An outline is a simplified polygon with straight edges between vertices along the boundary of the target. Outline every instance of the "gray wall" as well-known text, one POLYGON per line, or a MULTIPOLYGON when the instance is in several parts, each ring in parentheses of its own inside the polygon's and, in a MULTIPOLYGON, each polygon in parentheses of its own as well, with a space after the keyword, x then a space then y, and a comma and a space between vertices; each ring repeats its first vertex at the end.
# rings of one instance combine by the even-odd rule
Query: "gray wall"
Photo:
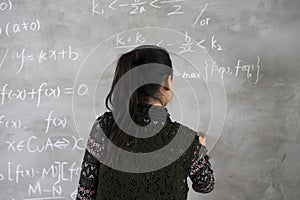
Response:
POLYGON ((96 116, 104 112, 104 98, 110 85, 117 56, 137 45, 148 43, 161 45, 171 51, 175 72, 174 100, 167 106, 173 119, 187 125, 196 130, 207 134, 207 144, 216 179, 216 186, 213 192, 205 195, 193 192, 190 188, 189 199, 258 199, 269 200, 284 199, 288 200, 300 198, 298 176, 300 163, 299 150, 299 106, 300 102, 299 59, 299 0, 255 0, 251 1, 231 0, 198 1, 194 0, 178 1, 147 1, 141 6, 134 5, 134 1, 70 1, 32 1, 0 0, 0 156, 0 177, 1 199, 15 199, 73 199, 76 191, 85 144, 92 124, 96 116))

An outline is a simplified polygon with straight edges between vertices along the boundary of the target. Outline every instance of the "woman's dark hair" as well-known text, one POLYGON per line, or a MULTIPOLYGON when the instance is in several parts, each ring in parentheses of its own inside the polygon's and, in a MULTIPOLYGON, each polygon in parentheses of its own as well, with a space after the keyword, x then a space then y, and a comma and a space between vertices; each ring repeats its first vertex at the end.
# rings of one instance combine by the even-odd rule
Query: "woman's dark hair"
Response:
MULTIPOLYGON (((168 66, 172 69, 172 62, 170 58, 169 53, 164 49, 160 47, 153 45, 143 45, 137 47, 131 51, 128 52, 121 55, 117 63, 117 64, 111 88, 105 100, 105 104, 108 109, 111 110, 109 103, 112 104, 112 97, 114 92, 117 93, 117 91, 114 91, 116 84, 125 73, 134 68, 141 65, 151 63, 155 63, 162 64, 168 66)), ((161 102, 162 102, 158 95, 159 95, 158 91, 160 86, 159 84, 148 84, 138 88, 137 92, 132 95, 132 104, 138 103, 147 99, 147 97, 151 97, 161 102)), ((166 75, 170 75, 173 76, 173 71, 171 70, 171 74, 162 74, 160 69, 156 71, 154 67, 154 69, 149 70, 150 74, 147 74, 148 76, 152 76, 156 78, 159 77, 162 82, 166 75)))
MULTIPOLYGON (((117 113, 125 126, 131 126, 126 119, 128 116, 128 109, 133 122, 136 118, 136 110, 139 103, 147 103, 149 98, 159 101, 164 106, 162 99, 163 97, 160 92, 161 84, 155 84, 164 82, 170 74, 173 79, 173 73, 172 62, 168 52, 164 48, 153 45, 141 45, 130 51, 121 55, 118 60, 111 88, 105 100, 106 107, 110 110, 117 108, 117 113), (140 73, 137 77, 130 77, 130 80, 124 84, 118 84, 118 88, 116 85, 123 75, 138 66, 146 64, 154 64, 152 63, 160 64, 168 67, 161 68, 156 65, 145 65, 150 68, 149 70, 148 67, 145 73, 140 73), (129 87, 131 87, 134 81, 132 80, 141 79, 145 79, 146 77, 151 80, 155 80, 155 83, 151 83, 145 84, 135 90, 129 100, 129 105, 126 105, 125 97, 129 87), (108 105, 111 104, 112 108, 108 105)), ((123 132, 115 123, 110 132, 110 141, 121 148, 124 147, 131 136, 123 132)), ((162 86, 166 89, 170 89, 164 86, 162 86)))

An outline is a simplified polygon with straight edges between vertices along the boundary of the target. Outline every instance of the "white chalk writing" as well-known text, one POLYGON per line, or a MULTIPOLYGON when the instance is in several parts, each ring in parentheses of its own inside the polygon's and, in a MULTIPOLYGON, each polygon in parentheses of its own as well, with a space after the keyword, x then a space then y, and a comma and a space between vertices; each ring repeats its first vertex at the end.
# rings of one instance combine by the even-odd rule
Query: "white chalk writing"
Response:
POLYGON ((6 49, 6 50, 1 60, 0 65, 0 69, 1 69, 6 58, 8 53, 9 49, 6 49))
POLYGON ((0 12, 3 11, 11 10, 12 8, 12 4, 11 0, 5 0, 7 1, 0 2, 0 12))
POLYGON ((197 18, 196 19, 192 26, 193 28, 199 21, 199 24, 201 27, 206 26, 209 24, 210 19, 209 17, 203 18, 201 18, 208 5, 208 3, 206 3, 204 7, 201 11, 197 18))
POLYGON ((16 72, 17 73, 21 72, 26 62, 33 62, 35 61, 40 64, 50 60, 55 61, 60 60, 62 61, 67 60, 74 61, 78 60, 79 56, 79 54, 76 50, 75 52, 70 44, 67 49, 57 50, 53 49, 47 50, 41 49, 38 54, 36 54, 28 53, 26 49, 24 48, 20 51, 12 52, 12 57, 15 59, 19 60, 20 63, 16 72))
MULTIPOLYGON (((187 0, 165 0, 161 1, 157 0, 133 0, 130 2, 120 2, 117 0, 112 0, 107 6, 109 10, 117 12, 121 9, 125 9, 128 8, 128 14, 132 15, 145 13, 146 12, 150 12, 147 10, 150 10, 148 8, 154 9, 160 9, 165 5, 171 4, 172 9, 166 13, 167 16, 174 15, 179 15, 184 14, 184 12, 180 3, 180 2, 184 2, 187 0), (146 10, 147 5, 148 7, 147 9, 146 10)), ((105 5, 100 5, 100 3, 104 3, 101 1, 92 0, 92 14, 93 16, 98 15, 104 15, 105 13, 105 5)))
POLYGON ((16 164, 12 162, 8 162, 7 169, 7 180, 11 182, 13 182, 17 184, 22 180, 35 179, 33 178, 41 177, 41 180, 52 179, 54 180, 53 185, 56 185, 62 182, 71 182, 74 180, 74 176, 78 176, 80 173, 81 169, 81 165, 78 163, 74 162, 70 163, 65 161, 54 161, 50 166, 42 167, 38 169, 32 167, 28 168, 24 167, 20 164, 16 164))
POLYGON ((40 21, 37 19, 33 21, 24 21, 20 23, 13 23, 9 22, 7 23, 3 26, 1 27, 0 25, 0 36, 3 35, 7 36, 8 37, 12 37, 12 35, 24 32, 35 31, 39 31, 40 29, 40 21))
POLYGON ((255 83, 256 85, 259 80, 260 74, 260 57, 257 57, 257 61, 256 64, 242 64, 242 60, 238 59, 236 65, 234 66, 222 66, 218 65, 215 61, 207 60, 205 62, 205 71, 204 73, 198 72, 189 72, 183 71, 183 73, 177 72, 173 74, 176 76, 182 76, 182 78, 189 79, 201 79, 205 81, 209 81, 207 80, 215 75, 219 75, 222 80, 225 76, 230 76, 232 75, 236 77, 242 72, 246 73, 246 78, 250 78, 254 77, 255 79, 255 83))
POLYGON ((8 140, 5 142, 7 145, 7 151, 17 152, 26 151, 30 153, 39 153, 49 151, 53 151, 64 150, 70 147, 72 151, 76 150, 80 150, 80 151, 84 150, 84 146, 82 144, 82 140, 83 142, 84 138, 77 138, 73 135, 72 138, 62 137, 54 138, 56 137, 49 137, 44 141, 40 142, 40 138, 39 140, 36 136, 30 136, 28 139, 19 141, 13 140, 8 140))
POLYGON ((6 128, 10 128, 19 129, 22 127, 22 123, 20 119, 7 119, 6 115, 0 114, 0 127, 2 126, 6 128))
POLYGON ((46 128, 45 133, 48 133, 50 125, 53 125, 55 127, 61 127, 61 129, 64 129, 66 127, 67 121, 66 117, 65 116, 58 118, 60 117, 53 117, 52 115, 54 111, 50 111, 50 113, 48 115, 47 119, 45 119, 47 123, 47 124, 46 128))
POLYGON ((30 197, 33 195, 45 195, 50 194, 49 196, 45 197, 46 196, 42 197, 27 198, 26 200, 34 200, 59 199, 64 199, 64 197, 62 197, 62 188, 60 185, 58 186, 53 185, 50 189, 48 188, 44 188, 42 187, 40 182, 39 181, 35 184, 29 184, 28 189, 28 196, 30 197))
POLYGON ((43 96, 48 98, 57 99, 61 97, 61 95, 70 95, 74 93, 80 96, 84 96, 88 94, 88 86, 85 84, 81 84, 74 90, 74 88, 70 88, 70 87, 63 88, 60 86, 55 86, 49 87, 47 82, 42 82, 38 88, 26 89, 18 89, 14 90, 12 89, 8 89, 10 84, 6 84, 1 87, 0 91, 1 105, 4 105, 5 101, 8 100, 16 100, 23 101, 27 99, 34 100, 36 100, 36 106, 39 107, 43 96))
MULTIPOLYGON (((203 49, 208 50, 206 49, 212 50, 221 51, 224 49, 223 48, 219 41, 217 40, 215 35, 213 34, 208 38, 203 38, 197 41, 193 41, 191 37, 186 30, 182 43, 178 43, 178 41, 170 42, 166 42, 168 41, 161 40, 157 42, 157 45, 164 45, 168 47, 173 46, 178 46, 178 54, 189 53, 193 53, 196 51, 193 49, 198 48, 203 49)), ((135 32, 137 33, 133 36, 127 36, 119 34, 118 33, 116 37, 115 48, 132 48, 143 44, 147 41, 146 37, 141 34, 140 32, 135 32)))

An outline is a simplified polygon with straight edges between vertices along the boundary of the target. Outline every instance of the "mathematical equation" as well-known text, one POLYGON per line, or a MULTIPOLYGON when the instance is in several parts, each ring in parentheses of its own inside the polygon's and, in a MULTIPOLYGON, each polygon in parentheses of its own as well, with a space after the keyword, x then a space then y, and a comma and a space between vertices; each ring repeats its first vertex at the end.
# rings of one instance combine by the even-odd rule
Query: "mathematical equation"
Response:
MULTIPOLYGON (((4 169, 6 173, 0 173, 0 182, 5 181, 12 182, 16 184, 21 184, 21 182, 27 180, 31 180, 35 182, 28 184, 27 188, 27 192, 28 196, 27 200, 32 199, 63 199, 63 189, 61 185, 64 182, 71 182, 78 179, 81 171, 81 163, 61 161, 54 161, 49 165, 38 169, 31 167, 27 168, 18 163, 10 162, 7 163, 7 169, 4 169), (44 180, 51 180, 53 181, 51 185, 47 184, 42 185, 44 180), (37 177, 39 181, 34 181, 37 177)), ((74 200, 76 196, 77 190, 74 190, 70 196, 74 200)))
POLYGON ((39 31, 41 26, 40 23, 41 22, 37 19, 33 21, 24 21, 20 23, 12 23, 8 22, 7 24, 2 27, 0 25, 0 36, 4 35, 8 37, 11 37, 16 34, 24 32, 30 32, 39 31))
MULTIPOLYGON (((36 32, 40 31, 41 27, 41 25, 39 19, 33 19, 35 20, 30 20, 18 22, 14 23, 8 22, 2 26, 0 26, 0 36, 12 37, 14 35, 26 32, 36 32)), ((0 13, 3 12, 12 10, 12 4, 11 0, 7 0, 5 1, 1 1, 0 4, 0 13)))
POLYGON ((9 84, 6 84, 2 86, 0 90, 1 106, 8 100, 13 100, 24 101, 28 99, 31 100, 36 100, 36 106, 39 107, 41 103, 42 97, 45 97, 53 99, 57 99, 61 97, 63 95, 69 95, 76 94, 80 96, 84 96, 88 94, 88 86, 85 84, 80 84, 77 88, 69 87, 54 86, 50 87, 47 82, 42 82, 38 88, 32 88, 28 90, 26 89, 9 89, 9 84))
MULTIPOLYGON (((198 48, 206 50, 208 49, 213 50, 222 51, 223 49, 222 45, 220 43, 216 38, 215 35, 211 35, 209 39, 205 38, 202 39, 198 41, 193 42, 192 38, 191 37, 186 30, 184 37, 182 38, 183 42, 179 45, 177 41, 173 42, 169 42, 162 40, 156 41, 156 45, 160 46, 163 45, 167 47, 176 46, 177 46, 178 51, 177 52, 178 54, 189 53, 193 53, 196 51, 195 48, 198 48)), ((131 36, 124 36, 121 34, 117 34, 115 44, 115 48, 129 48, 136 47, 143 44, 147 42, 147 40, 143 34, 138 31, 137 31, 135 35, 131 36)))
POLYGON ((185 79, 200 79, 206 81, 207 81, 214 76, 217 75, 222 79, 226 76, 232 76, 232 75, 236 77, 241 73, 245 73, 246 74, 246 78, 250 79, 251 78, 255 78, 255 84, 257 84, 259 80, 260 76, 260 57, 257 57, 257 61, 256 64, 242 64, 243 61, 239 59, 237 60, 237 64, 234 66, 218 66, 216 62, 214 61, 207 60, 205 61, 204 74, 200 72, 188 72, 184 71, 183 73, 176 71, 175 76, 180 76, 185 79))
POLYGON ((72 151, 79 150, 84 150, 84 146, 82 144, 84 140, 84 138, 78 138, 74 136, 70 138, 64 137, 49 137, 43 142, 38 143, 40 139, 35 136, 30 136, 30 137, 24 140, 19 141, 13 140, 9 140, 5 141, 6 146, 7 144, 7 148, 6 150, 10 152, 21 152, 25 151, 29 153, 40 153, 49 151, 68 150, 68 149, 72 151))
MULTIPOLYGON (((11 51, 12 59, 17 59, 20 63, 16 72, 17 74, 21 72, 23 70, 24 64, 31 62, 36 62, 39 64, 43 63, 50 60, 55 61, 59 60, 62 61, 67 60, 74 61, 78 60, 79 56, 79 55, 78 51, 73 50, 71 45, 69 45, 67 49, 57 50, 53 49, 47 50, 42 49, 37 53, 36 54, 27 52, 28 51, 24 48, 20 51, 11 51)), ((9 52, 9 49, 6 49, 5 52, 0 61, 0 69, 2 68, 9 52)))
POLYGON ((9 119, 5 116, 7 115, 2 115, 4 114, 0 115, 0 127, 3 126, 6 128, 13 128, 18 129, 22 128, 22 123, 21 119, 9 119))
MULTIPOLYGON (((53 116, 53 112, 55 111, 50 111, 47 118, 45 120, 47 123, 45 130, 45 133, 48 133, 49 129, 53 126, 53 127, 57 127, 62 129, 66 129, 65 128, 67 124, 67 118, 66 116, 62 116, 56 117, 58 116, 53 116)), ((23 123, 21 119, 12 119, 8 117, 4 114, 0 114, 0 127, 3 127, 9 129, 9 128, 16 129, 28 129, 29 127, 24 125, 23 127, 23 123)))
POLYGON ((167 12, 166 14, 167 16, 184 14, 184 11, 183 11, 181 2, 185 2, 188 0, 161 0, 163 1, 155 0, 148 0, 150 1, 144 0, 134 0, 130 3, 126 2, 123 3, 119 0, 115 0, 111 1, 108 5, 103 5, 101 6, 102 1, 98 0, 92 0, 92 15, 104 15, 105 13, 104 7, 107 6, 109 10, 119 12, 120 8, 121 9, 127 8, 129 14, 132 15, 145 13, 148 8, 151 9, 160 9, 165 5, 171 4, 171 11, 167 12))

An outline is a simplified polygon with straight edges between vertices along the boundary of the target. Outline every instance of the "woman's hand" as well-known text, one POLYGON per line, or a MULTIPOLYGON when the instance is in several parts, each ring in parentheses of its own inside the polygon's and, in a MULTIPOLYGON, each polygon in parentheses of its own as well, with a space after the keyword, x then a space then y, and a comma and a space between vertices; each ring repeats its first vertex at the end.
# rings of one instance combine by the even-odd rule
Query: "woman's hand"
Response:
POLYGON ((198 138, 199 136, 199 141, 201 145, 206 146, 206 136, 199 135, 198 138))

